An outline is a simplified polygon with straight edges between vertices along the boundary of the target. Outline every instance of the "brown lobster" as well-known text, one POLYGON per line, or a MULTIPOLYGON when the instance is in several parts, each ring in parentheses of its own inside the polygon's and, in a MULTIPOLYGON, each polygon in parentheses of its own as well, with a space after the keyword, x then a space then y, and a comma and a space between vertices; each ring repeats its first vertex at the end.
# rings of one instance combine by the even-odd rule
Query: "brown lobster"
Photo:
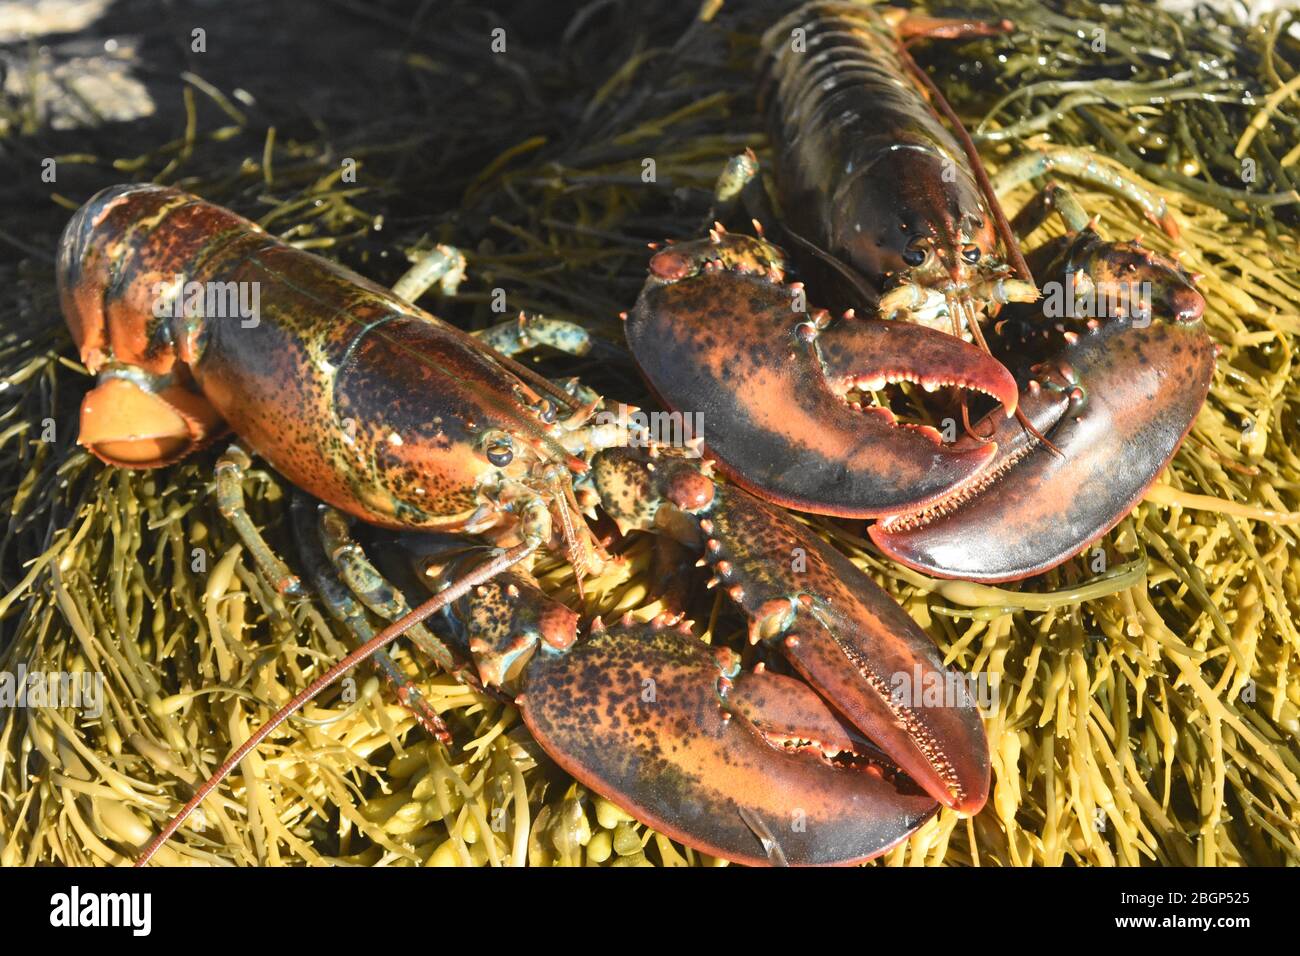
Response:
MULTIPOLYGON (((364 656, 438 611, 443 627, 420 640, 439 662, 491 690, 513 696, 530 731, 552 757, 581 781, 665 832, 715 855, 746 862, 841 863, 872 857, 898 842, 943 804, 974 812, 989 792, 989 756, 982 726, 971 699, 937 705, 894 695, 891 675, 916 675, 942 686, 947 670, 926 634, 862 572, 786 513, 710 476, 710 469, 673 448, 637 447, 639 437, 600 418, 601 400, 559 387, 339 265, 292 248, 227 210, 173 189, 146 185, 108 188, 90 200, 66 227, 57 264, 63 309, 85 364, 99 382, 83 401, 80 442, 106 462, 127 467, 161 466, 204 444, 225 426, 293 483, 328 505, 319 533, 340 568, 313 574, 322 590, 356 576, 365 556, 352 546, 338 510, 380 528, 455 534, 451 545, 411 553, 419 582, 435 595, 326 672, 235 753, 140 859, 146 859, 229 770, 291 711, 364 656), (597 505, 625 530, 658 531, 696 549, 750 620, 750 637, 779 651, 805 682, 768 670, 741 672, 736 654, 698 642, 678 621, 599 623, 579 639, 576 614, 541 593, 524 562, 540 549, 564 549, 576 567, 593 567, 606 557, 583 517, 597 505), (257 315, 221 317, 198 302, 256 288, 257 315)), ((238 478, 246 457, 236 446, 217 465, 220 503, 269 578, 286 592, 301 585, 267 548, 243 510, 238 478)), ((371 606, 406 607, 370 566, 371 606)))
POLYGON ((718 425, 707 436, 708 451, 738 484, 782 504, 825 514, 877 518, 870 536, 888 556, 930 574, 990 581, 1014 580, 1042 572, 1077 554, 1123 519, 1172 457, 1206 399, 1216 349, 1200 320, 1205 302, 1176 263, 1134 243, 1103 242, 1073 199, 1054 182, 1020 217, 1027 233, 1055 208, 1070 232, 1024 260, 997 201, 996 191, 1056 169, 1126 197, 1173 234, 1177 229, 1162 202, 1088 155, 1058 150, 1014 163, 991 184, 961 126, 901 43, 906 37, 978 35, 1012 29, 1009 23, 986 25, 820 0, 796 9, 766 33, 760 66, 774 152, 777 211, 773 211, 752 153, 735 159, 719 181, 717 199, 724 213, 738 202, 780 231, 808 274, 826 277, 833 297, 857 306, 839 316, 807 306, 803 283, 786 283, 786 255, 768 240, 715 227, 708 238, 672 244, 652 257, 649 279, 624 328, 648 384, 669 408, 701 410, 718 425), (962 398, 967 434, 946 444, 934 427, 899 422, 887 403, 886 387, 904 381, 930 392, 946 385, 993 396, 1001 405, 972 427, 962 398), (1039 303, 1035 275, 1072 300, 1080 289, 1115 308, 1076 318, 1044 313, 1059 295, 1039 303), (999 321, 986 335, 980 323, 994 314, 999 321))

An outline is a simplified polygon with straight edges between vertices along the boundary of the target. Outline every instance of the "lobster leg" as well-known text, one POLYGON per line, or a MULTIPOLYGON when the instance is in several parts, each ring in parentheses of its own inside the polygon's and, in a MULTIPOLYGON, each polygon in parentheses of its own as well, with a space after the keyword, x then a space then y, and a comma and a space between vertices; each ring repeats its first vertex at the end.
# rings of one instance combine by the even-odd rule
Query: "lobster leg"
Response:
POLYGON ((1050 174, 1066 176, 1110 193, 1128 201, 1173 239, 1179 239, 1180 233, 1176 219, 1165 200, 1152 192, 1125 170, 1089 151, 1065 147, 1030 151, 1005 166, 992 179, 994 191, 1001 194, 1019 184, 1038 177, 1050 174))
MULTIPOLYGON (((291 505, 291 516, 298 553, 308 572, 312 586, 325 605, 328 612, 355 637, 355 643, 359 645, 369 641, 375 633, 365 610, 331 564, 320 539, 319 510, 327 507, 316 502, 301 492, 295 492, 291 505)), ((451 733, 438 713, 386 651, 378 650, 372 658, 376 668, 394 690, 398 699, 431 736, 446 743, 451 742, 451 733)))
POLYGON ((478 339, 502 354, 511 357, 543 345, 577 357, 588 355, 592 350, 594 340, 586 328, 574 323, 521 312, 517 318, 499 323, 474 334, 478 339))
POLYGON ((1011 31, 1013 27, 1011 21, 1005 19, 993 22, 931 16, 915 12, 898 9, 891 9, 881 16, 893 27, 899 37, 906 40, 915 39, 962 39, 1000 35, 1011 31))
MULTIPOLYGON (((350 591, 371 611, 384 620, 396 621, 410 613, 410 606, 401 591, 391 585, 385 575, 371 563, 364 550, 352 536, 346 516, 336 509, 324 505, 319 512, 318 535, 328 559, 350 591)), ((407 630, 407 636, 444 671, 453 672, 457 665, 448 648, 421 623, 407 630)))
POLYGON ((704 229, 719 219, 730 219, 739 208, 743 208, 756 221, 767 221, 769 212, 768 201, 763 185, 759 162, 752 149, 747 148, 744 152, 734 155, 725 165, 714 186, 713 206, 705 220, 704 229))
POLYGON ((251 463, 249 456, 238 444, 232 444, 219 458, 216 467, 216 495, 220 512, 232 526, 253 557, 264 577, 279 594, 299 598, 304 592, 300 580, 268 545, 246 511, 243 489, 243 482, 251 463))
POLYGON ((465 256, 457 248, 446 245, 437 245, 428 253, 412 260, 413 264, 393 287, 393 294, 413 304, 430 288, 436 284, 444 295, 453 296, 464 279, 467 266, 465 256))
POLYGON ((1018 236, 1027 236, 1040 226, 1054 212, 1059 215, 1069 232, 1076 233, 1088 227, 1091 218, 1070 192, 1058 183, 1049 180, 1043 189, 1033 197, 1017 214, 1011 223, 1018 236))

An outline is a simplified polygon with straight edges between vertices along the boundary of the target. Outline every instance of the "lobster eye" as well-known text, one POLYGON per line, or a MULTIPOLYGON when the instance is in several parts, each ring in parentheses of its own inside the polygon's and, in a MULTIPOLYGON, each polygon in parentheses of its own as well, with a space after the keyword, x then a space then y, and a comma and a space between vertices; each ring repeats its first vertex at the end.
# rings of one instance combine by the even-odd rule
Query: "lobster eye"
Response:
POLYGON ((905 264, 912 266, 918 266, 924 262, 926 255, 923 249, 907 249, 902 254, 902 258, 905 264))
POLYGON ((979 247, 972 245, 964 249, 962 253, 963 258, 969 263, 973 264, 978 262, 981 254, 979 247))
POLYGON ((543 398, 541 402, 538 414, 540 419, 547 424, 555 423, 557 411, 555 403, 548 398, 543 398))
POLYGON ((513 459, 513 450, 508 440, 499 440, 488 446, 486 454, 490 463, 497 467, 504 467, 510 464, 513 459))

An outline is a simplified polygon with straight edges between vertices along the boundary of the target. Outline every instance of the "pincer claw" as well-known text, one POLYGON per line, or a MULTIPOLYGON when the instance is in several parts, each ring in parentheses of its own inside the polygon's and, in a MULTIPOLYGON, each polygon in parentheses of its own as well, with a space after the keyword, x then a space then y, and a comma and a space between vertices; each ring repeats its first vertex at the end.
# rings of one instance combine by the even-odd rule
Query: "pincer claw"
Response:
POLYGON ((928 390, 950 385, 994 396, 1009 416, 1016 409, 1017 387, 1010 373, 989 355, 960 339, 910 323, 830 316, 806 308, 801 285, 784 285, 780 252, 763 240, 726 233, 711 240, 675 244, 654 258, 650 278, 624 328, 631 348, 651 387, 670 408, 703 415, 706 446, 732 480, 771 500, 811 512, 865 518, 921 506, 971 481, 990 461, 994 447, 957 448, 943 444, 936 429, 899 424, 887 407, 848 401, 850 394, 880 390, 893 383, 912 382, 928 390))
MULTIPOLYGON (((570 775, 663 833, 713 855, 748 864, 838 865, 868 859, 894 846, 936 811, 935 799, 902 775, 802 681, 769 672, 741 672, 735 652, 700 642, 681 618, 662 615, 649 623, 593 621, 587 636, 579 636, 576 615, 541 591, 528 573, 514 568, 463 596, 439 622, 439 632, 474 668, 482 685, 511 695, 534 740, 570 775)), ((382 566, 401 586, 436 590, 490 557, 491 549, 452 543, 450 552, 430 536, 383 537, 382 566)), ((675 492, 691 489, 692 481, 668 479, 675 492)), ((667 512, 677 507, 663 500, 658 505, 667 512)))
POLYGON ((718 485, 701 505, 683 508, 674 501, 674 490, 686 483, 683 476, 699 474, 691 462, 663 457, 648 464, 627 451, 609 450, 598 456, 592 466, 607 508, 622 527, 696 528, 705 563, 712 566, 717 582, 750 619, 750 638, 779 652, 825 702, 935 800, 964 812, 976 812, 987 799, 989 783, 988 747, 974 696, 962 677, 948 669, 930 639, 892 599, 850 561, 787 514, 734 487, 718 485), (620 510, 619 501, 637 501, 637 513, 620 510), (635 487, 635 495, 617 495, 617 487, 635 487))
POLYGON ((767 640, 819 694, 934 799, 961 812, 978 812, 987 798, 989 783, 988 746, 973 692, 963 676, 947 668, 932 641, 890 596, 842 555, 789 516, 734 488, 721 489, 701 526, 710 536, 705 558, 728 586, 728 593, 751 617, 751 640, 767 640))
POLYGON ((1059 315, 1039 314, 1009 325, 999 344, 1009 365, 1017 352, 1023 366, 1042 358, 1026 370, 1020 405, 1024 417, 1054 447, 1048 448, 1017 421, 993 418, 976 426, 998 445, 998 455, 979 481, 926 509, 887 517, 870 528, 871 539, 890 557, 929 574, 989 582, 1016 580, 1050 569, 1086 548, 1130 512, 1179 447, 1206 398, 1215 367, 1215 346, 1201 321, 1205 302, 1176 264, 1132 243, 1105 243, 1088 229, 1070 238, 1052 270, 1059 289, 1086 289, 1094 303, 1128 303, 1118 315, 1077 315, 1061 346, 1043 357, 1041 341, 1058 342, 1059 315))
POLYGON ((850 735, 817 697, 796 681, 771 675, 737 675, 726 654, 718 655, 680 626, 662 618, 650 623, 594 626, 591 635, 567 653, 541 653, 531 666, 520 710, 534 737, 563 768, 667 835, 725 859, 752 864, 822 865, 855 862, 878 855, 902 840, 936 810, 934 800, 905 780, 868 766, 836 765, 850 735), (824 732, 825 742, 801 737, 812 728, 824 732))

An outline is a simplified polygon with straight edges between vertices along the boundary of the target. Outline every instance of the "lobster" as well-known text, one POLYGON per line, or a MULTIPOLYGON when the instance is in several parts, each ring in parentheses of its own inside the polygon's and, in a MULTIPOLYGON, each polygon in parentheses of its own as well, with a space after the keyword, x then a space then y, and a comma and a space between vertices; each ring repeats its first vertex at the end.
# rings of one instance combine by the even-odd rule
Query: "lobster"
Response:
MULTIPOLYGON (((994 581, 1021 578, 1068 560, 1120 520, 1175 452, 1207 394, 1216 352, 1200 320, 1205 303, 1177 264, 1134 243, 1105 242, 1065 192, 1052 184, 1043 201, 1066 219, 1068 235, 1023 258, 997 202, 997 188, 1058 169, 1140 200, 1169 228, 1166 209, 1089 161, 1060 152, 1038 156, 990 182, 958 123, 950 135, 931 107, 946 108, 898 41, 900 36, 959 36, 998 28, 815 2, 774 27, 764 42, 782 218, 765 211, 809 272, 829 268, 878 319, 808 307, 777 243, 725 229, 659 250, 624 331, 642 373, 665 405, 709 418, 708 455, 729 480, 687 457, 599 419, 607 403, 577 386, 563 388, 342 267, 283 245, 232 213, 169 189, 123 186, 93 198, 68 227, 59 256, 65 315, 97 385, 83 403, 81 442, 108 463, 140 468, 170 463, 230 428, 241 442, 327 507, 299 538, 329 540, 328 561, 309 562, 316 588, 340 619, 354 620, 344 592, 360 593, 394 622, 320 676, 235 752, 143 854, 145 860, 230 769, 293 709, 402 632, 463 679, 514 699, 534 738, 572 776, 671 836, 718 856, 747 863, 842 863, 871 858, 903 839, 942 804, 973 814, 989 794, 988 743, 969 699, 932 706, 888 693, 891 674, 943 679, 945 668, 925 634, 860 570, 776 506, 878 520, 869 533, 886 554, 929 573, 994 581), (696 550, 750 620, 750 638, 779 651, 801 680, 770 670, 741 670, 733 652, 702 646, 677 618, 592 624, 579 639, 576 614, 542 594, 526 567, 538 550, 563 550, 580 575, 607 557, 583 519, 598 506, 625 532, 653 530, 696 550), (999 405, 953 443, 866 398, 898 381, 985 395, 999 405), (264 282, 264 316, 251 327, 161 309, 160 282, 175 275, 179 289, 264 282), (1143 308, 1067 323, 1044 313, 1033 277, 1109 295, 1139 281, 1157 291, 1143 308), (394 533, 383 575, 340 527, 339 512, 394 533), (807 60, 793 60, 779 48, 791 24, 803 24, 807 60), (787 572, 777 555, 807 554, 807 569, 787 572), (653 709, 637 693, 645 679, 661 685, 653 709), (403 595, 421 588, 435 594, 412 610, 403 595), (437 614, 437 638, 419 623, 437 614)), ((221 504, 266 574, 288 593, 302 586, 259 539, 239 500, 243 451, 235 446, 217 465, 221 504)), ((752 155, 725 171, 718 196, 767 208, 752 155)))
POLYGON ((971 813, 984 804, 989 788, 989 751, 974 700, 910 700, 892 692, 891 674, 915 675, 926 686, 951 686, 951 676, 927 635, 862 571, 784 511, 712 476, 710 466, 601 416, 606 403, 576 385, 565 389, 345 268, 282 242, 232 212, 172 188, 140 185, 106 188, 77 211, 62 236, 57 267, 62 308, 85 365, 97 380, 82 402, 79 442, 111 466, 149 468, 173 462, 231 430, 238 441, 217 463, 220 504, 268 579, 284 594, 300 594, 303 582, 270 551, 243 508, 240 478, 251 450, 322 505, 321 515, 296 518, 335 567, 310 563, 317 588, 343 619, 343 584, 396 620, 317 678, 236 751, 138 858, 144 863, 230 770, 292 712, 352 666, 404 632, 461 678, 514 700, 527 727, 549 756, 581 782, 671 836, 713 855, 748 863, 832 864, 868 859, 895 845, 944 804, 971 813), (581 574, 609 558, 584 518, 597 506, 624 531, 655 531, 694 549, 750 622, 750 638, 781 654, 798 678, 767 669, 741 670, 736 653, 700 643, 679 618, 592 624, 580 637, 577 614, 543 594, 527 567, 540 550, 563 551, 581 574), (413 610, 354 542, 344 516, 397 536, 418 584, 431 595, 413 610), (256 315, 199 306, 255 288, 256 315), (401 543, 413 534, 442 546, 401 543))
POLYGON ((899 10, 817 0, 793 11, 764 35, 759 67, 775 166, 775 196, 770 196, 752 152, 733 159, 718 181, 715 209, 728 219, 740 208, 759 216, 754 237, 715 224, 707 238, 672 243, 656 252, 638 304, 624 317, 627 341, 651 389, 671 409, 700 409, 728 426, 710 431, 707 450, 732 480, 778 503, 823 514, 876 519, 868 534, 886 555, 926 574, 994 582, 1021 579, 1059 565, 1104 535, 1128 513, 1176 452, 1207 396, 1217 351, 1201 320, 1205 301, 1177 263, 1137 244, 1104 241, 1075 200, 1054 181, 1020 214, 1017 224, 1027 235, 1053 211, 1064 219, 1068 236, 1024 257, 996 196, 1017 183, 1055 172, 1104 188, 1137 204, 1173 236, 1177 227, 1164 203, 1090 154, 1061 150, 1028 155, 990 181, 958 120, 903 45, 908 38, 989 35, 1013 26, 933 18, 899 10), (959 390, 965 434, 947 441, 930 425, 898 420, 885 389, 898 383, 959 390), (831 296, 855 305, 837 316, 808 304, 805 282, 789 282, 789 257, 768 235, 777 230, 806 275, 821 275, 831 296), (1034 279, 1036 275, 1072 301, 1081 289, 1115 308, 1077 320, 1052 314, 1034 279), (972 426, 965 400, 971 397, 999 404, 972 426))

